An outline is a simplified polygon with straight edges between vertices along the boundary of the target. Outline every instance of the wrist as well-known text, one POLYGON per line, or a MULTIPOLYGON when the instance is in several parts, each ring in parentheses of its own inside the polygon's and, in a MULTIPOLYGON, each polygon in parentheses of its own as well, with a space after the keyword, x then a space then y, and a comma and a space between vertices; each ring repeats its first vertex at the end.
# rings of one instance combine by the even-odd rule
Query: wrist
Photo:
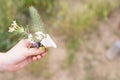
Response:
POLYGON ((7 61, 6 53, 0 53, 0 71, 7 71, 8 70, 8 66, 7 61))
POLYGON ((5 54, 6 56, 6 53, 0 53, 0 64, 3 64, 4 63, 6 59, 4 58, 6 58, 5 54))

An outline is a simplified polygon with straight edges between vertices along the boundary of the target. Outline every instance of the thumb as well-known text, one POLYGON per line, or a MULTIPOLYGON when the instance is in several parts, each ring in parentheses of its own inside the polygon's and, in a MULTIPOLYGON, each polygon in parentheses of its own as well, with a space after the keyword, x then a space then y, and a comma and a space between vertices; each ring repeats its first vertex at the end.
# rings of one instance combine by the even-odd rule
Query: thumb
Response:
POLYGON ((31 45, 31 44, 30 40, 26 39, 23 41, 25 41, 25 45, 28 49, 31 45))

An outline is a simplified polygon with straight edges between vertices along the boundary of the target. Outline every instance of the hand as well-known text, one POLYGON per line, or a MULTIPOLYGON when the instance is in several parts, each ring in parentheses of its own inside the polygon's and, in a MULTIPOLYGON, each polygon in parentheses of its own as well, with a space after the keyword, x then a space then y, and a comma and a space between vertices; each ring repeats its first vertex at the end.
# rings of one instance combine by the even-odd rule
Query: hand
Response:
POLYGON ((3 71, 16 71, 24 67, 30 63, 34 61, 36 61, 40 59, 45 56, 46 52, 46 50, 42 50, 35 48, 30 48, 31 43, 30 42, 29 40, 21 40, 19 43, 14 46, 14 47, 4 54, 1 54, 0 57, 0 70, 3 71))

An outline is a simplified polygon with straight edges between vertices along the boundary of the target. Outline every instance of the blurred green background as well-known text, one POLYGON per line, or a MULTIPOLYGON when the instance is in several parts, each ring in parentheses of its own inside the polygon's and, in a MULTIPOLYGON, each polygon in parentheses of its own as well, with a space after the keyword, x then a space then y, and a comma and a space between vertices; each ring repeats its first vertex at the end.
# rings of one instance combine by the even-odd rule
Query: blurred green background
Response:
POLYGON ((120 23, 120 1, 118 0, 0 0, 0 51, 7 51, 17 43, 21 38, 21 36, 12 33, 8 33, 8 29, 13 21, 16 20, 19 25, 21 25, 25 26, 29 24, 30 24, 31 18, 30 20, 29 10, 29 6, 34 6, 38 11, 39 12, 44 23, 46 32, 50 34, 55 41, 58 47, 59 48, 53 49, 49 49, 49 51, 46 57, 40 61, 31 64, 27 67, 19 71, 14 73, 2 72, 0 74, 0 79, 3 80, 119 80, 120 78, 119 63, 119 59, 113 61, 109 61, 106 57, 106 53, 109 48, 115 41, 119 36, 119 32, 118 28, 120 23))

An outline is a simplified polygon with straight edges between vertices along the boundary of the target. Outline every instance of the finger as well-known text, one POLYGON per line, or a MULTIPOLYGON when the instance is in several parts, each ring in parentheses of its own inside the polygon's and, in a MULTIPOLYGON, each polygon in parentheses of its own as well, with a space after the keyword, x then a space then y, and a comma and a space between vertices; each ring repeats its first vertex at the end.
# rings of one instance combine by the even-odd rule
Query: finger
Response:
POLYGON ((40 55, 34 55, 36 56, 32 56, 33 61, 36 61, 42 58, 42 56, 40 55))
POLYGON ((24 40, 25 42, 25 47, 26 45, 28 49, 29 48, 31 47, 31 43, 30 40, 26 39, 24 40))
POLYGON ((45 51, 39 49, 33 48, 29 48, 27 54, 27 56, 29 56, 41 54, 45 52, 45 51))
POLYGON ((47 54, 45 53, 39 54, 42 56, 43 57, 47 54))
POLYGON ((35 56, 37 57, 37 60, 39 60, 43 57, 40 55, 35 56))
POLYGON ((35 57, 34 55, 32 58, 33 61, 36 61, 37 59, 36 55, 35 57))

